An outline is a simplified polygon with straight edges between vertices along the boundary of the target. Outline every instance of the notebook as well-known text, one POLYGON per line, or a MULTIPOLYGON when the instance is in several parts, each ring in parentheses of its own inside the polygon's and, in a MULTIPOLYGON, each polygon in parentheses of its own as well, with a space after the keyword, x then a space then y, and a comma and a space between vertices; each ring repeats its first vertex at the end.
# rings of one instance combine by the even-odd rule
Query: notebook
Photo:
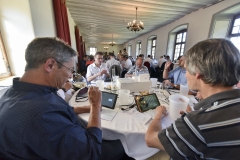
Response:
POLYGON ((118 95, 113 93, 107 92, 102 91, 102 101, 101 105, 108 108, 113 109, 115 108, 115 106, 117 99, 118 95))

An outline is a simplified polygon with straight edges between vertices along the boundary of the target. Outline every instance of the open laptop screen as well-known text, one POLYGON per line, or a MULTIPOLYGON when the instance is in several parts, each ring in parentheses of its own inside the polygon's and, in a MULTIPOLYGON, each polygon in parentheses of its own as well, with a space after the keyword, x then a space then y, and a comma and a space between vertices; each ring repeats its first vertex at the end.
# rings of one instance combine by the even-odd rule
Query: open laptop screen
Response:
POLYGON ((118 95, 116 94, 102 91, 102 101, 101 105, 108 108, 113 109, 115 108, 115 106, 117 99, 118 95))

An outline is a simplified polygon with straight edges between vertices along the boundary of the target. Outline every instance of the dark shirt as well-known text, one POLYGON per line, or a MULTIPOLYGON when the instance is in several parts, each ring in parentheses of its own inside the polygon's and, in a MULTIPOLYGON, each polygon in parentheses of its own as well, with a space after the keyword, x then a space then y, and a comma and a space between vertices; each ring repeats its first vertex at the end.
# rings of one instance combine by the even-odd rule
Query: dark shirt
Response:
POLYGON ((240 132, 239 128, 240 120, 240 97, 240 88, 231 90, 215 94, 205 99, 200 102, 194 107, 195 111, 190 112, 189 114, 185 114, 180 118, 175 121, 172 126, 160 132, 158 136, 162 144, 170 157, 177 160, 186 159, 239 159, 240 143, 240 132))
POLYGON ((87 70, 86 61, 82 59, 80 62, 80 73, 86 73, 87 70))
POLYGON ((91 127, 87 129, 80 123, 72 108, 60 97, 56 93, 57 89, 52 87, 37 85, 29 83, 21 82, 16 78, 13 82, 13 86, 4 94, 0 100, 0 159, 10 159, 14 160, 23 159, 32 159, 67 160, 82 159, 87 160, 98 159, 98 157, 101 153, 102 133, 100 129, 95 127, 91 127))

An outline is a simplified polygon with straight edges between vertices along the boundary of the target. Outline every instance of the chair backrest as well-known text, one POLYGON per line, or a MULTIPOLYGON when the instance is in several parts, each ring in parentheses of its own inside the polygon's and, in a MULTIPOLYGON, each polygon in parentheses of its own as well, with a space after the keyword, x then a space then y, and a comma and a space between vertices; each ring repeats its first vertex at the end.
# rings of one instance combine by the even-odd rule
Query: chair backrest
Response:
POLYGON ((145 61, 144 64, 144 66, 146 66, 150 72, 150 63, 147 61, 145 61))
POLYGON ((121 67, 118 65, 112 65, 109 69, 110 77, 112 77, 112 69, 116 70, 115 71, 115 75, 120 77, 121 75, 121 71, 122 73, 121 67))

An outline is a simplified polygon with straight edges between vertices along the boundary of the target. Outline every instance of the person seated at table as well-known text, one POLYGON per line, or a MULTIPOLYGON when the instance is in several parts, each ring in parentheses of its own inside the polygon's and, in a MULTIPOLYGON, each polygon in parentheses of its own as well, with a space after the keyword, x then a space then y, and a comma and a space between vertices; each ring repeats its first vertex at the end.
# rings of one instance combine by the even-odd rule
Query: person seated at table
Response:
POLYGON ((172 79, 174 80, 174 84, 173 82, 172 84, 170 80, 165 80, 164 83, 171 87, 176 89, 180 89, 180 84, 187 84, 187 80, 185 74, 186 76, 186 69, 184 67, 185 61, 183 56, 179 56, 178 58, 179 62, 179 67, 176 67, 178 68, 171 70, 169 73, 169 68, 172 64, 173 63, 169 62, 169 61, 165 63, 165 65, 163 73, 163 78, 166 79, 172 79))
POLYGON ((112 67, 110 66, 116 65, 120 66, 121 70, 122 68, 122 67, 120 63, 120 62, 115 59, 115 55, 111 52, 109 54, 110 59, 106 62, 106 63, 108 70, 112 67))
POLYGON ((122 65, 123 70, 124 70, 128 71, 132 66, 132 62, 128 57, 128 55, 123 55, 124 64, 123 62, 122 65))
POLYGON ((94 55, 95 62, 92 64, 88 66, 87 71, 86 77, 88 82, 96 82, 98 80, 105 80, 110 76, 108 70, 107 65, 104 63, 102 63, 103 59, 103 53, 101 52, 96 52, 95 57, 94 55))
POLYGON ((194 106, 195 111, 183 114, 181 118, 177 119, 169 128, 162 130, 161 127, 161 119, 162 115, 167 109, 163 106, 157 107, 155 117, 148 128, 147 132, 145 136, 146 144, 151 147, 166 151, 172 159, 239 159, 239 154, 240 148, 239 141, 240 137, 239 122, 240 113, 239 111, 240 103, 239 99, 240 93, 240 89, 234 89, 234 85, 238 83, 240 76, 240 54, 238 50, 231 41, 224 39, 209 39, 200 42, 193 46, 184 56, 186 60, 185 66, 186 68, 186 75, 188 82, 189 89, 202 91, 201 92, 203 100, 194 106))
POLYGON ((87 127, 81 124, 76 114, 89 112, 89 108, 79 107, 73 108, 69 106, 67 102, 57 95, 57 89, 62 88, 66 81, 72 77, 72 72, 74 67, 76 52, 68 44, 57 38, 44 38, 35 38, 27 47, 25 53, 26 65, 25 72, 21 78, 14 78, 13 85, 0 99, 0 136, 0 159, 47 159, 51 160, 70 159, 103 159, 119 159, 125 155, 123 147, 119 140, 113 141, 103 141, 102 137, 100 113, 101 109, 101 91, 96 87, 91 86, 88 93, 88 97, 90 105, 90 116, 88 122, 87 127))
POLYGON ((147 73, 149 74, 148 68, 147 67, 143 65, 143 60, 142 58, 138 58, 136 61, 135 65, 130 68, 126 74, 125 77, 132 77, 133 75, 134 72, 135 74, 135 75, 147 73), (135 73, 136 72, 138 73, 135 73))
POLYGON ((90 55, 87 60, 86 63, 86 67, 87 67, 93 63, 94 63, 94 56, 92 55, 90 55))
POLYGON ((85 76, 87 70, 87 66, 86 63, 88 59, 88 55, 84 55, 82 59, 81 59, 79 63, 80 65, 80 69, 79 70, 82 76, 83 74, 85 76))

